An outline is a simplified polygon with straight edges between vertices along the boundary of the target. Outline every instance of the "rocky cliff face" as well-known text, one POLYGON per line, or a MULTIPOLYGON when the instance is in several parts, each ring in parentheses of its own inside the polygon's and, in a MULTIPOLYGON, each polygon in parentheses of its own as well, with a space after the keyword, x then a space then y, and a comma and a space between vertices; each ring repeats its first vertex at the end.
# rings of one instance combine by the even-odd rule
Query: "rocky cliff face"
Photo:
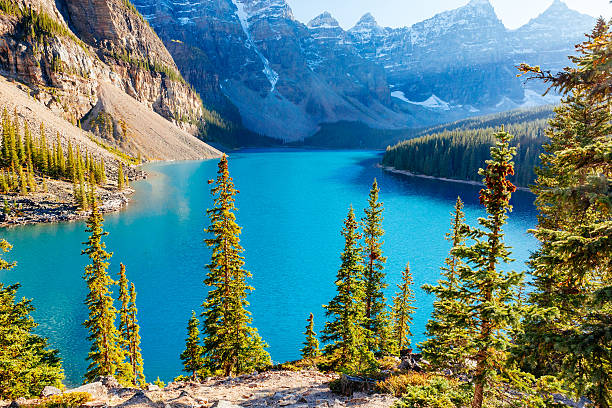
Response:
MULTIPOLYGON (((196 125, 203 112, 201 100, 182 78, 171 56, 146 21, 127 0, 20 0, 0 11, 0 75, 19 80, 32 88, 31 94, 57 114, 75 124, 83 120, 99 103, 100 84, 112 84, 130 96, 192 134, 197 131, 196 125)), ((112 132, 97 132, 117 145, 123 136, 119 119, 109 117, 112 132)), ((121 146, 134 153, 139 150, 129 142, 121 146)))
POLYGON ((286 140, 301 139, 316 132, 320 123, 344 120, 361 121, 375 127, 400 127, 405 125, 405 114, 393 111, 384 70, 376 64, 365 60, 347 41, 346 33, 335 24, 335 39, 327 39, 326 24, 313 22, 311 28, 295 20, 285 0, 183 0, 179 1, 159 0, 136 0, 135 4, 164 40, 186 78, 203 96, 206 103, 230 112, 233 105, 237 108, 245 125, 256 132, 286 140))
POLYGON ((236 106, 244 123, 257 132, 285 140, 294 140, 309 136, 324 122, 356 121, 380 128, 420 126, 467 116, 550 102, 556 99, 541 99, 536 89, 526 88, 516 76, 515 65, 520 62, 559 66, 594 23, 593 19, 570 10, 558 0, 546 12, 519 30, 506 30, 488 0, 473 0, 463 7, 445 12, 410 27, 395 29, 380 27, 368 13, 347 33, 328 12, 321 14, 306 25, 296 21, 284 0, 134 0, 134 3, 161 36, 185 76, 205 98, 205 103, 231 112, 236 106))

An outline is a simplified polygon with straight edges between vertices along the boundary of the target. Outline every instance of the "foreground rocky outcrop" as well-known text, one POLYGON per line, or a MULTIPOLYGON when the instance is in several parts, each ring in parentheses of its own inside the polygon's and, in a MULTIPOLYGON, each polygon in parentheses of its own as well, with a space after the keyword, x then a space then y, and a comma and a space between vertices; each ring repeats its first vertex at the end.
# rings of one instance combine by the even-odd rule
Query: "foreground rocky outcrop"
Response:
MULTIPOLYGON (((129 388, 122 388, 113 378, 103 378, 96 382, 66 391, 64 393, 86 392, 90 394, 92 399, 83 406, 89 407, 152 408, 178 408, 197 407, 208 408, 269 407, 298 407, 302 408, 349 407, 388 408, 397 400, 389 395, 357 393, 349 397, 336 395, 329 390, 329 383, 338 377, 333 374, 325 374, 315 370, 301 371, 272 371, 233 378, 209 378, 201 383, 191 382, 172 382, 162 389, 155 385, 150 385, 144 390, 129 388)), ((40 400, 23 400, 12 403, 15 408, 40 403, 40 400)), ((45 394, 52 395, 62 391, 47 387, 45 394)), ((11 406, 11 401, 0 401, 0 407, 11 406)))

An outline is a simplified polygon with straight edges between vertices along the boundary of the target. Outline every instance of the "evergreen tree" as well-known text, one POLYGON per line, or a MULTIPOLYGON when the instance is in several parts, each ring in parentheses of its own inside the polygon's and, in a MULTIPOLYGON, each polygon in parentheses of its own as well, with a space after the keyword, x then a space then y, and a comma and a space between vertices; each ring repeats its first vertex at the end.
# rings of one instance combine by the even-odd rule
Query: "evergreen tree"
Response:
POLYGON ((119 161, 118 167, 117 186, 119 190, 122 190, 124 187, 124 180, 125 178, 123 169, 123 165, 121 161, 119 161))
POLYGON ((412 288, 413 280, 410 270, 409 262, 402 273, 402 280, 401 284, 397 285, 398 291, 394 299, 392 311, 393 323, 393 335, 398 348, 400 351, 409 346, 412 333, 410 327, 412 320, 412 316, 417 308, 413 306, 415 298, 412 288))
POLYGON ((317 357, 320 353, 319 348, 319 343, 316 337, 316 334, 314 330, 314 317, 312 312, 307 320, 308 324, 304 333, 306 337, 304 344, 304 346, 301 350, 301 355, 303 359, 309 359, 317 357))
POLYGON ((184 371, 191 374, 191 379, 196 380, 199 372, 204 368, 203 355, 203 349, 200 343, 200 336, 199 325, 200 323, 196 315, 195 311, 192 311, 192 315, 189 321, 187 329, 188 335, 186 342, 186 347, 180 357, 183 362, 184 371))
POLYGON ((341 233, 345 241, 344 251, 341 255, 341 265, 335 282, 337 294, 328 304, 323 306, 326 310, 326 315, 333 319, 326 322, 321 336, 323 342, 328 343, 323 349, 323 353, 331 358, 338 367, 358 372, 370 369, 374 363, 374 356, 368 349, 362 326, 364 322, 363 291, 363 266, 361 256, 362 249, 359 244, 361 237, 358 231, 358 224, 351 206, 341 233))
POLYGON ((386 313, 386 300, 383 292, 386 287, 384 267, 386 259, 382 254, 382 239, 384 232, 381 226, 383 219, 383 205, 378 199, 380 190, 375 179, 369 193, 368 205, 364 211, 365 215, 362 219, 364 245, 363 250, 363 256, 364 268, 363 272, 364 304, 364 328, 370 350, 377 354, 390 354, 393 350, 389 337, 389 320, 386 313))
POLYGON ((532 231, 542 246, 532 256, 530 264, 534 280, 529 300, 534 309, 526 316, 524 333, 518 337, 517 358, 524 368, 538 376, 555 375, 564 380, 567 389, 576 396, 586 395, 599 407, 612 407, 612 381, 609 374, 612 366, 612 245, 609 234, 612 229, 612 206, 609 193, 612 182, 612 162, 610 154, 612 150, 612 117, 610 92, 612 57, 610 53, 612 34, 609 24, 600 18, 595 28, 584 43, 577 46, 580 55, 571 58, 575 65, 554 76, 537 68, 523 67, 523 71, 532 72, 566 94, 547 133, 550 140, 542 157, 542 166, 537 169, 538 180, 533 189, 540 214, 537 228, 532 231))
POLYGON ((85 302, 89 310, 89 317, 83 325, 90 331, 88 338, 92 343, 87 359, 90 361, 85 377, 86 381, 91 381, 100 376, 114 376, 125 360, 125 353, 122 349, 120 335, 115 326, 115 321, 117 312, 115 308, 110 287, 115 283, 107 273, 108 264, 107 260, 111 258, 112 254, 105 251, 105 244, 102 240, 108 233, 103 230, 103 217, 98 208, 97 201, 93 202, 91 213, 87 221, 87 231, 91 234, 88 241, 83 243, 88 247, 81 252, 89 257, 91 264, 86 266, 84 275, 88 288, 88 292, 85 302))
MULTIPOLYGON (((420 346, 424 356, 435 368, 443 369, 461 370, 465 364, 463 357, 467 354, 463 347, 468 343, 467 339, 475 337, 475 327, 464 328, 457 317, 467 314, 466 305, 456 297, 458 286, 458 267, 461 260, 451 251, 450 256, 446 258, 445 265, 442 269, 442 277, 436 285, 424 285, 423 289, 429 293, 437 295, 432 316, 426 325, 427 331, 427 339, 420 346)), ((458 196, 455 206, 451 223, 451 231, 446 238, 451 242, 453 250, 465 242, 465 216, 463 210, 463 203, 458 196)))
POLYGON ((212 247, 212 260, 207 266, 208 272, 205 284, 211 288, 203 305, 204 329, 204 354, 206 363, 213 372, 220 371, 226 376, 247 372, 267 366, 271 362, 269 354, 265 351, 266 345, 258 334, 256 329, 250 326, 252 319, 247 309, 247 294, 254 289, 246 283, 251 274, 243 268, 244 262, 239 237, 241 229, 236 222, 235 212, 235 197, 238 192, 229 173, 227 157, 223 155, 218 166, 218 178, 208 183, 216 185, 210 190, 214 198, 214 208, 206 210, 211 222, 206 232, 213 237, 205 240, 207 246, 212 247))
MULTIPOLYGON (((57 350, 51 350, 47 348, 47 340, 33 333, 37 325, 30 314, 34 311, 31 301, 26 299, 16 301, 16 294, 20 286, 19 284, 5 286, 0 282, 0 400, 10 399, 38 397, 45 386, 59 386, 63 378, 63 372, 57 350)), ((15 264, 0 258, 0 271, 11 269, 15 264)), ((11 246, 6 240, 0 240, 0 251, 4 253, 10 251, 11 246)))
MULTIPOLYGON (((119 316, 120 318, 119 331, 121 339, 121 346, 131 363, 131 346, 130 341, 132 337, 131 331, 132 327, 129 312, 130 303, 129 282, 127 279, 125 267, 123 263, 120 264, 119 283, 119 295, 118 299, 120 304, 119 316)), ((118 380, 122 383, 128 385, 135 385, 134 376, 134 372, 131 364, 126 364, 122 362, 118 368, 118 380)))
POLYGON ((130 300, 128 310, 128 315, 130 327, 129 334, 130 332, 129 345, 129 360, 132 367, 132 371, 134 374, 134 384, 141 386, 146 385, 146 379, 144 374, 142 352, 140 344, 141 342, 141 338, 139 332, 140 330, 137 318, 136 295, 135 286, 132 281, 130 284, 130 300))
POLYGON ((511 261, 509 249, 504 243, 503 227, 507 219, 507 212, 511 211, 510 198, 516 188, 506 177, 514 172, 512 159, 515 149, 510 147, 509 142, 512 136, 502 130, 495 135, 498 142, 491 150, 491 160, 487 160, 487 168, 480 170, 485 186, 480 193, 480 202, 486 209, 488 216, 477 220, 482 228, 469 228, 468 237, 475 241, 471 246, 461 244, 452 250, 452 254, 463 261, 456 265, 458 284, 454 294, 447 295, 460 301, 466 306, 457 311, 457 320, 466 331, 476 327, 476 334, 464 348, 467 358, 474 360, 476 364, 473 379, 475 390, 471 408, 482 408, 486 388, 498 382, 506 361, 510 344, 509 333, 516 325, 520 311, 516 289, 522 284, 522 274, 500 270, 500 264, 511 261))

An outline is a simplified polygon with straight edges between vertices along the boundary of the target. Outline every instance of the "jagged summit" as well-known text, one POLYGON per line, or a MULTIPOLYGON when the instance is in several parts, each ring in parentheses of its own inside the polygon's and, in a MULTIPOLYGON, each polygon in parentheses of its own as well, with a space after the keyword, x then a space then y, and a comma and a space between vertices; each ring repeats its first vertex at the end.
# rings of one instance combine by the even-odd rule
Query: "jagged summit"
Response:
POLYGON ((379 26, 374 16, 369 12, 365 14, 364 14, 356 24, 356 26, 373 25, 379 26))
POLYGON ((310 21, 307 25, 310 29, 331 28, 340 28, 338 21, 328 12, 326 11, 321 14, 310 21))

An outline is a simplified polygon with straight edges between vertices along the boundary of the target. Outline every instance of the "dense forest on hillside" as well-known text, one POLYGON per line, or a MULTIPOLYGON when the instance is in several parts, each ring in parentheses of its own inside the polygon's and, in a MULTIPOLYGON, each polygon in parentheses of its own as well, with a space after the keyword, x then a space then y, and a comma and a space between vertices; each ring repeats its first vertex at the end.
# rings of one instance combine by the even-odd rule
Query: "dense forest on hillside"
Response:
POLYGON ((362 123, 341 121, 342 122, 322 124, 320 130, 314 135, 297 144, 301 146, 312 147, 373 149, 383 149, 390 145, 394 145, 399 142, 445 131, 474 129, 497 128, 502 124, 507 125, 531 122, 540 119, 549 119, 552 115, 552 106, 521 109, 465 119, 429 127, 390 130, 386 129, 374 129, 362 123))
POLYGON ((481 177, 477 169, 483 167, 495 140, 492 134, 503 125, 506 131, 515 136, 511 145, 517 147, 516 164, 516 173, 512 178, 513 182, 520 186, 529 186, 535 178, 534 167, 539 164, 539 157, 543 150, 542 146, 546 141, 545 129, 552 114, 552 107, 541 107, 536 109, 515 111, 457 122, 432 128, 425 135, 401 142, 388 148, 383 158, 383 165, 430 176, 480 181, 481 177))

